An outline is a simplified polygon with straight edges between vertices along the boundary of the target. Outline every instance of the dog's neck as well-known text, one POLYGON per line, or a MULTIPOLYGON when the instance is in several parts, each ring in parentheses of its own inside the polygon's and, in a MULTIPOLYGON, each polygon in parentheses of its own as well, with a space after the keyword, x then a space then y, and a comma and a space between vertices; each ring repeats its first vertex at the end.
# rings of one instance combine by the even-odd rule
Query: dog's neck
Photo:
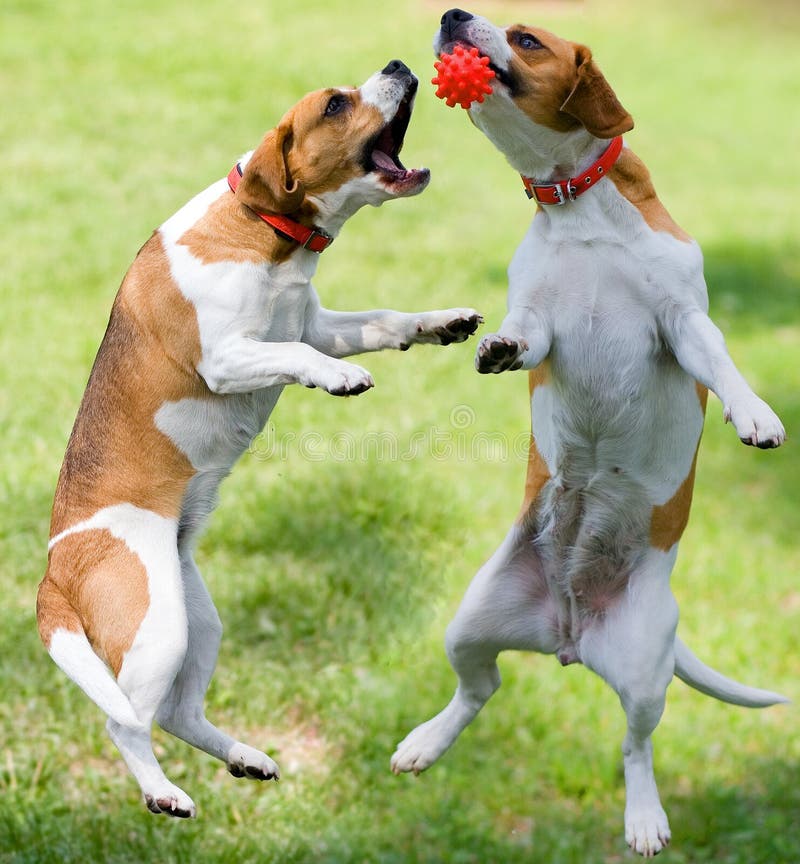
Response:
POLYGON ((553 133, 548 129, 549 135, 540 137, 553 137, 553 146, 540 149, 535 146, 542 138, 530 142, 526 153, 514 154, 514 158, 507 154, 510 163, 521 174, 538 182, 545 183, 565 180, 580 174, 595 162, 607 150, 609 142, 595 137, 582 129, 572 133, 553 133))
POLYGON ((608 146, 608 141, 594 137, 582 127, 569 132, 560 132, 536 124, 511 104, 487 101, 476 110, 471 109, 470 113, 473 121, 505 156, 512 167, 521 174, 542 183, 567 179, 580 173, 595 161, 608 146), (495 129, 502 129, 502 140, 492 135, 495 129))
POLYGON ((577 137, 567 142, 558 154, 551 153, 545 158, 540 157, 531 161, 536 167, 535 172, 524 174, 534 179, 549 182, 563 180, 576 176, 584 171, 596 161, 607 150, 609 142, 604 140, 595 138, 587 133, 586 136, 577 137))

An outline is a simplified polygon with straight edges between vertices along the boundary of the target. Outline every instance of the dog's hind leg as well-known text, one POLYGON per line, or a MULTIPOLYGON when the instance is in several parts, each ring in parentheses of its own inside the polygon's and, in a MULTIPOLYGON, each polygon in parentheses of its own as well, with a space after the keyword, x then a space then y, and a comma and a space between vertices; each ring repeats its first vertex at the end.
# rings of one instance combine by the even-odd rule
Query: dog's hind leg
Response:
POLYGON ((141 559, 147 574, 148 607, 131 645, 123 656, 116 682, 129 701, 139 723, 120 722, 110 718, 107 724, 108 732, 140 786, 146 803, 151 812, 183 817, 194 817, 196 810, 191 798, 167 779, 154 756, 151 740, 152 721, 184 660, 187 643, 186 619, 174 522, 141 510, 137 524, 115 526, 114 531, 141 559))
POLYGON ((225 762, 231 775, 262 780, 279 779, 279 769, 275 762, 262 752, 238 741, 220 730, 206 719, 204 711, 204 697, 215 668, 222 634, 222 627, 219 616, 190 552, 185 550, 181 552, 181 566, 188 623, 188 645, 184 661, 177 673, 173 683, 157 714, 157 722, 167 731, 194 746, 225 762))
POLYGON ((530 529, 521 524, 515 524, 497 551, 474 577, 446 634, 446 649, 449 660, 458 677, 458 686, 450 703, 438 714, 412 731, 398 746, 390 762, 394 773, 424 771, 447 750, 500 685, 500 675, 495 661, 499 652, 508 649, 554 653, 558 640, 557 612, 538 552, 535 548, 530 529))
POLYGON ((655 856, 670 840, 669 822, 660 802, 654 775, 651 736, 663 713, 666 691, 675 671, 674 645, 678 616, 678 607, 670 589, 669 578, 677 551, 677 545, 667 554, 651 548, 644 560, 631 575, 627 590, 611 604, 602 617, 587 623, 579 642, 581 662, 605 679, 619 696, 627 717, 627 731, 623 744, 624 767, 626 788, 625 831, 626 840, 632 849, 647 857, 655 856))

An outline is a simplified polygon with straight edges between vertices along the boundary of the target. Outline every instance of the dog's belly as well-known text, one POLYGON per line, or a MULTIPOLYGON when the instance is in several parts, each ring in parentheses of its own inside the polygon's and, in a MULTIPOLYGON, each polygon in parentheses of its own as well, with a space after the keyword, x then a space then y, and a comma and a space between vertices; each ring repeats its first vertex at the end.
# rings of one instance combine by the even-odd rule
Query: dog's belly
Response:
POLYGON ((562 650, 566 657, 588 619, 605 611, 620 594, 650 549, 652 512, 673 499, 692 469, 705 415, 695 382, 685 374, 656 337, 655 329, 646 316, 618 317, 602 309, 565 320, 574 329, 557 331, 547 374, 531 394, 532 426, 537 448, 551 476, 540 492, 536 507, 537 544, 555 594, 561 597, 562 650))
POLYGON ((552 477, 559 477, 572 486, 584 487, 594 481, 598 473, 627 477, 640 488, 650 506, 663 505, 673 496, 690 471, 702 429, 704 413, 695 382, 684 373, 671 358, 665 356, 653 363, 641 358, 630 366, 627 374, 622 368, 626 358, 615 355, 619 362, 603 366, 596 362, 579 375, 563 375, 562 365, 554 360, 550 382, 534 391, 532 399, 532 427, 538 446, 552 477))
POLYGON ((249 393, 218 396, 211 394, 202 398, 189 398, 163 404, 156 415, 156 425, 189 460, 196 472, 188 484, 182 505, 178 535, 183 539, 197 531, 215 506, 219 483, 226 477, 237 460, 263 428, 282 391, 283 387, 274 387, 249 393))

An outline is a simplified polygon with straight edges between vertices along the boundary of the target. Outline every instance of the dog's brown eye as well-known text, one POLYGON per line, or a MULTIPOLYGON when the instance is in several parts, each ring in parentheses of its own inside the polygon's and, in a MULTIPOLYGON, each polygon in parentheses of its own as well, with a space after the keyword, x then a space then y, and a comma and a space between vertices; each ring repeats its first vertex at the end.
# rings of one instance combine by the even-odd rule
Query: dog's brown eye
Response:
POLYGON ((346 98, 340 94, 334 94, 329 100, 324 113, 326 117, 330 117, 340 113, 347 103, 346 98))
POLYGON ((541 48, 543 47, 542 43, 533 35, 526 33, 518 34, 517 41, 519 46, 525 50, 531 50, 541 48))

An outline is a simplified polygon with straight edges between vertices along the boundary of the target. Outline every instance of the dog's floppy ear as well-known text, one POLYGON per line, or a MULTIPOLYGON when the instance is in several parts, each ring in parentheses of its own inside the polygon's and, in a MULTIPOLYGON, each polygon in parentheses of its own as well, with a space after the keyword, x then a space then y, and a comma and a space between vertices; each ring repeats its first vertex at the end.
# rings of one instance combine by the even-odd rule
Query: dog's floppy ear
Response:
POLYGON ((590 50, 586 46, 578 45, 576 51, 577 80, 571 92, 561 107, 561 111, 570 115, 576 119, 593 135, 600 138, 609 139, 631 130, 634 124, 631 116, 619 102, 614 92, 593 60, 590 50))
POLYGON ((277 128, 268 132, 244 168, 243 174, 236 196, 246 205, 257 211, 286 214, 296 211, 304 199, 304 189, 301 183, 292 177, 287 160, 287 155, 292 143, 292 128, 290 123, 282 123, 277 128))

